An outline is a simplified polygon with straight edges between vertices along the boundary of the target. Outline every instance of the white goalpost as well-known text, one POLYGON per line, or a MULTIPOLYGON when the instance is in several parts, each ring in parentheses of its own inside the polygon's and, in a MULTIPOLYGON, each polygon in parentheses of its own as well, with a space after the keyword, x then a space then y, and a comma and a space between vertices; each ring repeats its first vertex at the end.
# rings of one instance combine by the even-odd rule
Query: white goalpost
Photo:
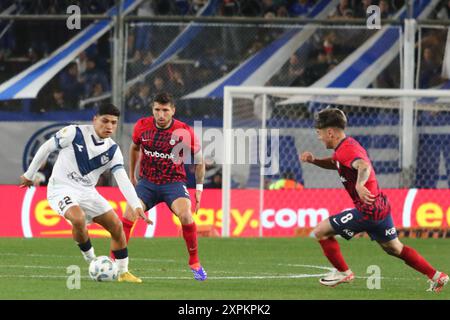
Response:
MULTIPOLYGON (((360 139, 360 143, 370 152, 381 188, 421 188, 417 176, 417 157, 421 155, 418 134, 448 134, 450 130, 450 122, 442 119, 441 114, 450 112, 450 90, 379 89, 301 88, 283 87, 241 87, 229 86, 224 88, 223 113, 223 134, 224 140, 222 166, 222 237, 234 236, 231 231, 233 201, 249 201, 260 222, 255 230, 260 237, 267 232, 261 220, 267 217, 265 195, 273 178, 279 179, 285 176, 296 177, 305 188, 341 188, 336 175, 299 164, 297 155, 306 150, 314 151, 319 156, 330 154, 316 139, 313 124, 314 113, 328 106, 341 108, 347 113, 349 120, 348 133, 360 139), (254 189, 258 196, 251 199, 238 199, 240 193, 234 193, 236 189, 241 190, 254 189), (248 140, 245 146, 236 144, 237 137, 244 135, 248 140), (236 162, 236 156, 245 156, 249 163, 236 162), (246 132, 257 132, 258 136, 253 137, 246 132)), ((422 176, 426 176, 427 172, 423 169, 422 176)), ((290 199, 279 199, 286 202, 290 199)), ((445 182, 439 182, 443 187, 445 182)))

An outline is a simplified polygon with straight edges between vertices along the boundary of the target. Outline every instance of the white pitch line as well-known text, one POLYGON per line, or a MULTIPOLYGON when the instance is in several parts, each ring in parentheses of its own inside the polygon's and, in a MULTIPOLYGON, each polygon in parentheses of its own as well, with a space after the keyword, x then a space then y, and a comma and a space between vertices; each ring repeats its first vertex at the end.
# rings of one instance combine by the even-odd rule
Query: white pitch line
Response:
MULTIPOLYGON (((261 276, 208 276, 208 280, 255 280, 276 279, 290 279, 307 278, 324 276, 326 274, 292 274, 290 275, 283 275, 261 276)), ((182 280, 187 279, 191 280, 193 277, 149 277, 143 276, 139 278, 145 279, 162 280, 170 279, 173 280, 182 280)))
MULTIPOLYGON (((322 274, 294 274, 295 275, 259 276, 238 276, 216 277, 208 277, 208 280, 251 280, 282 279, 293 279, 304 278, 319 277, 324 275, 322 274)), ((48 279, 57 278, 62 278, 66 279, 68 276, 60 275, 0 275, 0 278, 50 278, 48 279)), ((169 276, 165 277, 151 276, 141 276, 140 279, 157 280, 192 280, 192 277, 183 277, 169 276)), ((80 276, 84 279, 89 279, 89 276, 80 276)))
MULTIPOLYGON (((324 274, 291 274, 283 275, 266 273, 248 272, 256 275, 238 276, 211 276, 207 278, 210 280, 253 280, 276 279, 292 279, 299 278, 318 277, 326 275, 324 274)), ((50 269, 64 269, 67 267, 59 266, 33 265, 0 265, 0 268, 5 268, 50 269)), ((67 276, 60 275, 0 275, 0 277, 7 278, 54 278, 67 278, 67 276)), ((192 279, 192 277, 182 276, 139 276, 143 279, 158 280, 183 280, 192 279)), ((220 274, 228 274, 233 272, 218 270, 213 273, 220 274)), ((85 276, 81 276, 81 278, 90 278, 85 276)), ((189 272, 186 270, 177 270, 182 272, 184 271, 189 272)), ((162 271, 158 269, 154 269, 154 271, 162 271)), ((143 270, 152 271, 146 268, 143 270)))
MULTIPOLYGON (((81 255, 77 256, 73 255, 62 255, 42 254, 28 254, 8 253, 2 253, 3 256, 12 256, 33 257, 44 257, 65 258, 76 258, 81 257, 81 255)), ((177 262, 176 260, 170 259, 160 259, 142 258, 138 258, 130 257, 130 260, 144 261, 153 262, 177 262)))
POLYGON ((423 277, 419 278, 420 277, 411 278, 407 278, 389 277, 384 277, 366 276, 355 276, 355 278, 363 279, 367 279, 369 278, 374 279, 378 279, 395 280, 424 280, 424 278, 423 277))
POLYGON ((66 269, 66 267, 58 266, 48 266, 26 265, 0 265, 0 268, 24 268, 41 269, 66 269))
MULTIPOLYGON (((68 276, 58 275, 0 275, 0 278, 51 278, 62 278, 67 279, 68 276)), ((89 279, 89 277, 87 276, 79 276, 84 279, 89 279)))
POLYGON ((289 275, 284 275, 262 276, 231 276, 217 277, 211 276, 213 277, 208 277, 208 279, 217 280, 239 280, 243 279, 250 280, 254 280, 275 279, 292 279, 305 278, 320 277, 326 275, 324 274, 293 274, 289 275))
POLYGON ((280 263, 276 265, 283 266, 297 267, 301 267, 314 268, 324 270, 331 271, 335 270, 334 268, 330 267, 321 266, 313 265, 295 264, 282 264, 280 263))
MULTIPOLYGON (((208 279, 213 280, 253 280, 276 279, 287 279, 304 278, 325 276, 327 274, 293 274, 283 275, 266 273, 248 272, 241 272, 244 273, 255 274, 257 275, 237 276, 209 276, 208 279)), ((58 266, 34 265, 0 265, 0 268, 10 268, 43 269, 65 269, 68 267, 58 266)), ((139 276, 143 279, 162 280, 179 280, 192 279, 192 277, 182 276, 178 277, 174 276, 139 276)), ((21 278, 63 278, 67 278, 67 276, 37 275, 0 275, 0 277, 7 278, 5 277, 12 278, 16 277, 21 278)), ((333 268, 323 266, 296 264, 277 264, 280 266, 285 266, 309 268, 313 268, 331 271, 336 270, 333 268)), ((364 279, 372 278, 373 279, 402 280, 419 280, 423 278, 413 278, 384 277, 362 276, 355 276, 355 278, 364 279)), ((214 274, 225 274, 234 273, 229 271, 215 270, 214 274)), ((153 271, 161 271, 160 269, 138 268, 138 270, 153 271)), ((188 272, 188 270, 169 270, 167 271, 184 272, 188 272)), ((81 278, 90 278, 87 276, 81 276, 81 278)))
MULTIPOLYGON (((261 276, 209 276, 207 280, 266 280, 291 279, 312 278, 321 277, 327 274, 291 274, 289 275, 283 275, 261 276)), ((40 278, 44 279, 46 278, 50 279, 54 278, 63 279, 67 279, 68 275, 16 275, 0 275, 0 278, 40 278)), ((141 279, 156 280, 192 280, 192 276, 164 276, 140 276, 141 279)), ((380 277, 376 277, 377 279, 398 280, 405 280, 409 281, 414 280, 419 280, 423 278, 400 278, 380 277)), ((370 278, 368 277, 357 276, 356 278, 365 279, 370 278)), ((91 279, 87 276, 81 276, 82 279, 91 279)))
MULTIPOLYGON (((65 269, 68 267, 58 266, 54 266, 32 265, 0 265, 0 269, 5 268, 13 268, 18 269, 16 268, 35 269, 65 269)), ((279 274, 270 273, 266 273, 262 272, 263 273, 243 271, 238 273, 245 274, 249 274, 241 277, 247 277, 251 278, 256 277, 279 277, 279 274)), ((135 268, 134 271, 153 271, 160 272, 163 270, 159 269, 143 268, 135 268)), ((236 272, 218 270, 214 270, 214 274, 236 274, 236 272)), ((187 273, 190 271, 186 269, 178 269, 176 270, 167 270, 170 272, 183 272, 187 273)), ((229 278, 234 280, 235 276, 220 276, 214 278, 220 279, 224 279, 229 278)), ((146 277, 149 278, 154 278, 152 277, 146 277)), ((316 276, 321 276, 320 274, 316 276)), ((155 278, 160 278, 159 276, 155 278)))

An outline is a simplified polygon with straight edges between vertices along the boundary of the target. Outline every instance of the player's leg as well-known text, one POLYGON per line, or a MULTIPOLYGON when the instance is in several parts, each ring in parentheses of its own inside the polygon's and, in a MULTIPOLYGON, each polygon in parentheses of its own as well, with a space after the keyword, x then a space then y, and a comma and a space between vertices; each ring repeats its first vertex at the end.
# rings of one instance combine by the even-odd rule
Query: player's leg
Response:
MULTIPOLYGON (((138 218, 137 213, 136 215, 134 211, 127 203, 126 209, 121 220, 123 225, 123 231, 125 235, 126 243, 128 243, 135 223, 138 218)), ((144 210, 144 212, 148 210, 147 206, 145 204, 142 200, 140 200, 144 210)))
POLYGON ((91 243, 87 229, 86 215, 83 209, 80 207, 79 194, 76 190, 63 185, 49 185, 47 192, 47 196, 48 202, 51 208, 70 222, 72 226, 72 235, 74 240, 78 245, 82 253, 84 259, 89 263, 95 258, 95 254, 94 249, 91 243))
POLYGON ((95 252, 90 240, 87 228, 86 217, 85 213, 79 205, 75 205, 70 207, 65 211, 64 216, 72 225, 72 232, 73 238, 78 245, 80 249, 85 260, 89 263, 95 258, 95 252))
POLYGON ((384 242, 378 241, 379 244, 385 252, 391 255, 401 259, 409 266, 428 277, 431 284, 429 291, 433 291, 438 292, 446 285, 449 280, 448 275, 433 268, 429 262, 424 258, 414 249, 401 243, 399 239, 395 237, 395 239, 384 242))
POLYGON ((403 260, 409 266, 427 276, 435 287, 433 291, 440 291, 444 285, 448 282, 448 276, 444 273, 442 273, 433 268, 417 251, 412 248, 401 243, 401 242, 398 238, 395 226, 391 214, 388 214, 383 220, 375 222, 377 223, 367 230, 368 233, 372 239, 377 241, 384 251, 390 255, 394 256, 403 260))
POLYGON ((186 198, 182 197, 176 199, 171 203, 170 208, 173 213, 178 217, 181 223, 182 227, 183 237, 186 243, 187 248, 189 253, 189 265, 199 264, 198 251, 198 245, 197 240, 196 225, 193 219, 191 211, 191 201, 186 198))
POLYGON ((93 221, 99 224, 108 231, 111 235, 111 251, 113 254, 119 270, 119 282, 123 281, 130 282, 138 283, 143 282, 138 278, 129 273, 128 266, 129 263, 127 246, 121 222, 117 215, 113 210, 110 210, 105 213, 101 215, 94 217, 93 221))
POLYGON ((118 281, 120 282, 124 281, 138 283, 142 282, 142 280, 134 276, 128 272, 128 252, 124 233, 123 232, 122 224, 116 213, 114 211, 108 201, 104 198, 95 190, 90 193, 82 196, 82 207, 86 214, 89 222, 91 220, 97 223, 111 233, 111 249, 119 270, 119 276, 118 281))
POLYGON ((184 238, 189 255, 189 260, 188 262, 196 280, 203 281, 207 279, 207 274, 203 267, 201 266, 198 255, 198 249, 197 230, 195 222, 192 216, 191 207, 191 202, 185 186, 182 184, 174 184, 168 188, 170 188, 165 195, 165 201, 171 210, 180 220, 182 227, 183 238, 184 238), (173 200, 171 199, 174 197, 178 197, 173 200))
POLYGON ((111 234, 111 247, 110 247, 113 252, 119 251, 127 247, 126 243, 121 222, 117 215, 113 210, 109 210, 109 211, 94 218, 93 219, 94 222, 99 224, 106 230, 111 234))
MULTIPOLYGON (((140 179, 135 188, 138 196, 143 206, 144 212, 150 209, 158 203, 157 199, 157 195, 156 186, 149 182, 144 179, 140 179)), ((133 228, 135 223, 138 218, 133 209, 127 205, 126 209, 121 219, 127 243, 128 243, 133 228)))
MULTIPOLYGON (((335 286, 341 283, 349 282, 354 279, 354 275, 348 266, 344 259, 338 242, 335 237, 335 235, 339 234, 339 230, 335 230, 332 225, 329 218, 322 221, 314 228, 313 232, 321 247, 325 256, 329 261, 337 270, 337 272, 332 272, 319 280, 321 284, 329 286, 335 286)), ((340 215, 331 217, 335 218, 340 215)))

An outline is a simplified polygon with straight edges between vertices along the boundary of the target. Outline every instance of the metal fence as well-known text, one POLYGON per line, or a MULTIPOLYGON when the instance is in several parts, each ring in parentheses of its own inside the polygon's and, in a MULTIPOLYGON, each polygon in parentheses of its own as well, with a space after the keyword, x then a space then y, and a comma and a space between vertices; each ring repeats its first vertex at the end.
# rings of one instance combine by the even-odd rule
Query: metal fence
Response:
MULTIPOLYGON (((223 101, 221 95, 201 94, 202 89, 239 69, 247 60, 293 34, 306 32, 302 44, 287 50, 288 54, 274 56, 271 67, 274 71, 258 78, 259 85, 295 87, 304 87, 313 85, 346 60, 380 31, 367 29, 364 19, 339 20, 216 18, 169 17, 150 18, 130 16, 117 19, 115 28, 104 35, 88 48, 44 86, 36 100, 23 99, 0 101, 1 117, 5 120, 18 119, 24 121, 34 120, 38 116, 43 120, 77 121, 81 118, 87 120, 93 110, 103 101, 116 101, 122 108, 124 121, 132 123, 140 117, 149 114, 152 94, 166 89, 177 97, 177 116, 191 124, 195 119, 205 121, 205 127, 222 127, 223 101), (172 46, 187 29, 193 33, 165 60, 160 57, 172 46), (196 92, 195 98, 186 98, 196 92)), ((69 31, 65 26, 67 16, 2 16, 14 23, 0 40, 0 81, 5 81, 47 55, 77 34, 77 30, 69 31)), ((427 21, 423 24, 419 21, 417 26, 418 34, 415 75, 415 87, 420 88, 430 88, 446 84, 448 76, 441 74, 448 31, 445 22, 427 21)), ((402 88, 403 69, 401 49, 403 39, 402 26, 399 21, 383 20, 383 25, 399 35, 398 43, 394 47, 392 60, 370 81, 369 86, 380 88, 402 88)), ((445 160, 438 163, 439 186, 444 187, 450 161, 445 157, 450 153, 441 148, 438 158, 445 160)), ((82 29, 95 20, 106 16, 82 15, 82 29)), ((127 144, 129 137, 123 130, 118 135, 124 139, 121 143, 127 144)), ((441 121, 446 121, 447 113, 441 112, 437 118, 441 121)), ((443 138, 431 136, 434 146, 443 138)), ((417 113, 418 122, 425 117, 417 113)))

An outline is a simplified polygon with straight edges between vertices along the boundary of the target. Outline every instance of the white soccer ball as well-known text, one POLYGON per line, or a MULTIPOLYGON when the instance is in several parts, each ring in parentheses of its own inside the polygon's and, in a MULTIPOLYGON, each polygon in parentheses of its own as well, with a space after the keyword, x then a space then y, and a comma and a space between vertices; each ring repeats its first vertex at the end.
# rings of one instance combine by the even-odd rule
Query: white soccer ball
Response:
POLYGON ((92 260, 89 266, 89 274, 91 278, 95 281, 115 281, 118 276, 118 266, 110 257, 106 256, 99 256, 92 260))

